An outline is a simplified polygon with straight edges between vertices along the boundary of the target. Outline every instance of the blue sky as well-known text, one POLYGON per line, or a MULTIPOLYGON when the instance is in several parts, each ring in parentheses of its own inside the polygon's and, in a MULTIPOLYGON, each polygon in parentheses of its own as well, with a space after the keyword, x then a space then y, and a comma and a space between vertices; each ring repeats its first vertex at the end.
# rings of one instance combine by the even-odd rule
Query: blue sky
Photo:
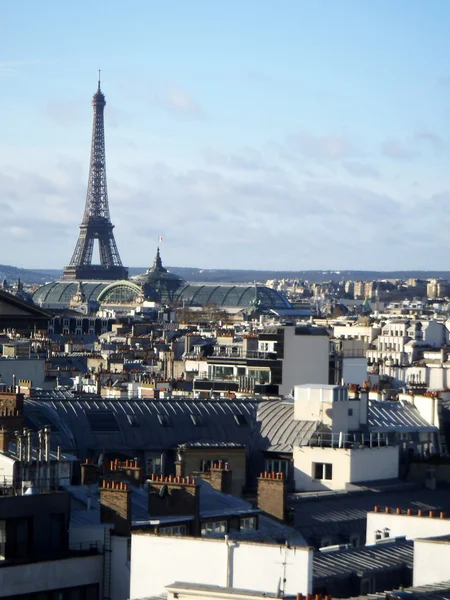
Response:
POLYGON ((165 264, 211 268, 341 269, 450 269, 450 73, 449 2, 445 0, 418 1, 318 0, 153 1, 149 0, 60 3, 52 0, 4 0, 0 25, 0 264, 55 268, 66 265, 73 251, 84 206, 89 157, 92 111, 90 101, 96 86, 97 68, 102 68, 102 88, 106 96, 106 132, 109 197, 116 238, 124 265, 144 266, 152 262, 158 235, 164 236, 162 254, 165 264))

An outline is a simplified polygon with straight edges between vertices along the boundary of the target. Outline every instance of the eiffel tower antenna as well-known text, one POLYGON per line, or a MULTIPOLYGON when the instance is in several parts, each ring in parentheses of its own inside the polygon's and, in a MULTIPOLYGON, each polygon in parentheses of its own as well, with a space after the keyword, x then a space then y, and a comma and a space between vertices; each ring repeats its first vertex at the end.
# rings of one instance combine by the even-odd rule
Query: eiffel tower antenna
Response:
POLYGON ((98 88, 92 99, 93 111, 93 125, 88 186, 84 213, 76 246, 69 265, 64 270, 63 279, 94 280, 112 280, 127 279, 128 271, 122 264, 113 233, 113 225, 110 218, 107 189, 104 128, 104 108, 106 104, 105 97, 100 88, 100 69, 98 75, 98 88), (92 264, 94 245, 95 240, 98 240, 100 264, 92 264))

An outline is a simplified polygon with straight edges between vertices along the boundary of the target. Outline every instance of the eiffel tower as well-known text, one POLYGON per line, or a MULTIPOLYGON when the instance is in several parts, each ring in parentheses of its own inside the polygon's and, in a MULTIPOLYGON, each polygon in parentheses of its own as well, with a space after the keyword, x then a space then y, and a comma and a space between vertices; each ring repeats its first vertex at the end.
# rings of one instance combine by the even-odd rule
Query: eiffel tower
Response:
POLYGON ((98 88, 92 100, 93 110, 93 126, 88 187, 84 214, 78 239, 69 265, 64 270, 63 278, 73 280, 119 280, 128 278, 128 271, 122 264, 113 233, 113 225, 110 218, 107 190, 105 156, 104 117, 105 97, 100 88, 100 71, 99 73, 98 88), (98 240, 100 259, 100 264, 92 264, 92 260, 95 240, 98 240))

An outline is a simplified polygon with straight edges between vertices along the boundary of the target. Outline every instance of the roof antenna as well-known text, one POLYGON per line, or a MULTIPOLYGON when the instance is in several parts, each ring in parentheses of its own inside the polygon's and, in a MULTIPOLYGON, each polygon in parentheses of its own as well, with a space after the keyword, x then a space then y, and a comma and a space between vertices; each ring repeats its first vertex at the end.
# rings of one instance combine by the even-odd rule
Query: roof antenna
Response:
POLYGON ((99 68, 98 73, 98 91, 100 91, 100 79, 101 71, 99 68))

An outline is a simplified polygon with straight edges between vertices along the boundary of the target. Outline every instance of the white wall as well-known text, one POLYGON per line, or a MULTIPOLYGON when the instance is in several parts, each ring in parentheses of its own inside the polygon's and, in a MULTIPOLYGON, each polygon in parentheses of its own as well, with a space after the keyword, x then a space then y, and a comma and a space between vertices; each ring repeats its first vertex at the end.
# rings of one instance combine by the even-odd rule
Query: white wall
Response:
POLYGON ((293 448, 295 491, 345 490, 348 483, 355 483, 363 481, 398 478, 398 464, 399 450, 398 446, 348 449, 341 448, 317 447, 302 446, 293 448), (314 463, 332 463, 332 480, 314 480, 314 463))
POLYGON ((364 357, 352 358, 354 357, 343 357, 342 362, 343 365, 342 376, 345 384, 355 384, 362 385, 368 379, 367 370, 367 359, 364 357))
MULTIPOLYGON (((404 536, 410 540, 422 537, 433 537, 443 535, 450 535, 450 519, 439 519, 439 512, 437 517, 431 518, 428 515, 428 511, 425 511, 424 516, 410 515, 401 514, 403 515, 370 512, 367 514, 366 537, 366 544, 370 545, 376 542, 376 531, 379 530, 389 529, 389 537, 397 537, 404 536)), ((396 507, 390 507, 394 511, 396 507)))
POLYGON ((412 396, 408 394, 400 394, 399 399, 412 403, 418 410, 420 414, 426 421, 432 425, 438 426, 439 422, 438 409, 438 405, 439 401, 437 398, 433 398, 420 395, 412 396))
POLYGON ((5 479, 9 482, 11 482, 13 478, 14 474, 14 468, 15 460, 1 453, 0 454, 0 483, 5 479))
POLYGON ((0 597, 17 595, 62 588, 93 584, 101 585, 103 572, 103 555, 74 558, 6 567, 0 568, 0 597))
POLYGON ((265 544, 230 541, 230 547, 222 540, 199 538, 167 537, 136 533, 132 535, 131 584, 130 598, 164 595, 165 587, 177 581, 223 586, 227 586, 227 561, 229 560, 230 583, 231 587, 276 594, 285 576, 285 594, 312 593, 312 550, 307 547, 288 548, 284 545, 265 544))
POLYGON ((329 337, 326 335, 295 335, 295 327, 284 327, 284 358, 282 362, 282 384, 280 387, 280 394, 285 395, 289 394, 293 389, 295 385, 308 383, 323 384, 328 384, 329 378, 329 337))
POLYGON ((314 387, 306 385, 296 385, 294 388, 294 419, 299 421, 306 420, 318 420, 329 425, 332 423, 331 418, 335 386, 325 385, 318 387, 314 387))
POLYGON ((450 549, 450 545, 449 541, 439 540, 415 540, 414 547, 413 580, 413 586, 418 586, 437 583, 449 580, 450 549))

